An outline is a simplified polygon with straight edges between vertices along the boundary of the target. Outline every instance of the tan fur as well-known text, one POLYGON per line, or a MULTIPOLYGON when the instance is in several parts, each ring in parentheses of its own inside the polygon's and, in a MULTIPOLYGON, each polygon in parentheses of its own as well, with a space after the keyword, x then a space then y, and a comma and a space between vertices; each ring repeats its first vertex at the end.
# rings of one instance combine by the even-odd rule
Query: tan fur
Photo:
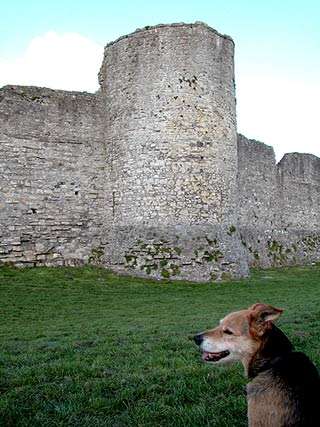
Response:
MULTIPOLYGON (((258 349, 259 345, 259 341, 253 338, 250 333, 249 318, 251 311, 249 310, 243 310, 236 312, 230 314, 220 321, 220 325, 213 329, 205 332, 205 335, 208 340, 219 344, 223 347, 234 350, 237 355, 237 360, 241 361, 247 374, 249 362, 258 349), (228 329, 233 332, 232 336, 223 332, 228 329)), ((235 359, 230 360, 234 361, 235 359)))
POLYGON ((221 320, 219 326, 211 330, 206 331, 203 335, 205 336, 208 346, 206 351, 210 351, 209 347, 210 343, 219 347, 233 350, 236 357, 229 361, 240 360, 242 363, 247 374, 248 372, 248 365, 263 343, 263 331, 270 327, 270 322, 279 317, 283 310, 263 304, 258 303, 247 309, 231 313, 221 320), (265 321, 259 318, 263 312, 266 316, 265 321), (232 332, 232 335, 224 333, 229 330, 232 332))
POLYGON ((273 379, 267 374, 261 374, 247 385, 248 420, 249 427, 272 427, 285 426, 288 419, 291 419, 294 423, 294 412, 289 400, 277 383, 274 383, 273 379))

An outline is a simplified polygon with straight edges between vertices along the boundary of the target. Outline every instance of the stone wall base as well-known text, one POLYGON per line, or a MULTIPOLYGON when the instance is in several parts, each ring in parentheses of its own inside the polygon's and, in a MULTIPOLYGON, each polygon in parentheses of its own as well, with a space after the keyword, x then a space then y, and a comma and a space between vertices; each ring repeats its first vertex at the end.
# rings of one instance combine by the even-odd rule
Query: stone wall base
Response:
POLYGON ((250 229, 249 227, 243 228, 240 228, 241 245, 246 249, 247 257, 247 261, 250 267, 266 268, 273 267, 300 265, 309 265, 315 262, 319 262, 320 256, 320 232, 312 230, 300 230, 296 229, 283 231, 281 230, 264 230, 250 229))
POLYGON ((160 279, 186 280, 200 282, 217 281, 248 276, 248 268, 244 248, 241 244, 238 233, 234 226, 227 227, 194 225, 190 226, 183 225, 167 227, 139 227, 135 226, 117 227, 111 230, 108 234, 103 263, 114 271, 123 274, 160 279))

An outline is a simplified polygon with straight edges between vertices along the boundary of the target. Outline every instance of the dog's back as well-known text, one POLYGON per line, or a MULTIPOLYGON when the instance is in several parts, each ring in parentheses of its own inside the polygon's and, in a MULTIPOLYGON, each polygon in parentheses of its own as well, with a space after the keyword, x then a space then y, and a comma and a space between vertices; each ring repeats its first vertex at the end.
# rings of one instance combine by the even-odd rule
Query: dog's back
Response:
POLYGON ((320 378, 317 369, 304 353, 296 352, 288 352, 269 361, 268 365, 262 370, 258 374, 247 387, 248 399, 248 415, 250 427, 287 427, 291 426, 300 427, 315 427, 320 425, 320 378))

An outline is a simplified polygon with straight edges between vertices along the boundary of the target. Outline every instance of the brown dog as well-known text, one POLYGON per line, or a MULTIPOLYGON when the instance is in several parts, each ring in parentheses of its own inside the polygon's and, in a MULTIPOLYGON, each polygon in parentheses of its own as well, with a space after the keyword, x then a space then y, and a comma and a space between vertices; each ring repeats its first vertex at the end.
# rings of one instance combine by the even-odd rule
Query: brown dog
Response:
POLYGON ((267 305, 258 303, 247 309, 232 313, 220 321, 220 325, 214 329, 198 334, 194 337, 196 343, 200 346, 202 357, 205 362, 216 364, 238 361, 242 361, 247 377, 252 380, 247 386, 248 418, 250 427, 320 427, 320 378, 317 370, 307 356, 302 353, 293 351, 293 347, 288 338, 273 323, 281 314, 283 310, 267 305))

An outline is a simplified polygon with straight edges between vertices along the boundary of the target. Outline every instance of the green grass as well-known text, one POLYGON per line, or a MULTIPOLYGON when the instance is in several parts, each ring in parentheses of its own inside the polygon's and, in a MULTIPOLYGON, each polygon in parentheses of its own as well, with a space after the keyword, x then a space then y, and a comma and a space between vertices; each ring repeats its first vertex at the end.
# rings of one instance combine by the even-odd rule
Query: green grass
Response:
POLYGON ((92 268, 30 269, 20 270, 9 268, 0 268, 0 426, 7 426, 185 426, 246 426, 245 379, 240 365, 229 367, 212 367, 203 364, 191 339, 194 333, 213 326, 228 312, 246 307, 258 301, 266 302, 286 309, 278 325, 289 335, 296 348, 307 353, 319 367, 320 363, 320 266, 305 268, 254 271, 249 280, 219 284, 165 283, 115 276, 105 270, 92 268))

